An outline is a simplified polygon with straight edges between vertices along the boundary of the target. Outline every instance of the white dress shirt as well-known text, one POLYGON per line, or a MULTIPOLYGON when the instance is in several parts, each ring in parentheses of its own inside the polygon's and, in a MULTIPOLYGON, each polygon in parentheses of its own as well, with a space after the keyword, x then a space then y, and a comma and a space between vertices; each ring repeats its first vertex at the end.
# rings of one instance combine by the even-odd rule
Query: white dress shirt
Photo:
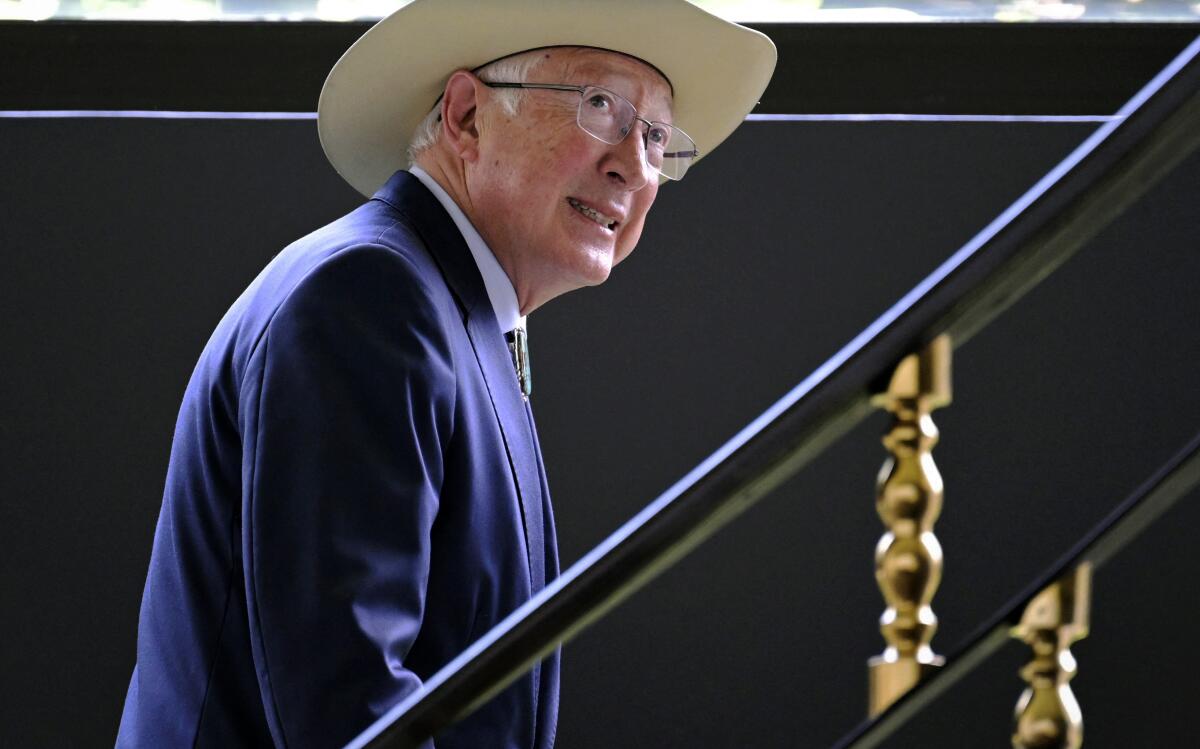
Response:
POLYGON ((455 201, 430 175, 414 164, 407 169, 430 190, 448 213, 465 240, 482 276, 488 296, 492 304, 501 332, 507 333, 516 328, 526 328, 526 317, 520 314, 518 299, 512 283, 490 249, 455 201))

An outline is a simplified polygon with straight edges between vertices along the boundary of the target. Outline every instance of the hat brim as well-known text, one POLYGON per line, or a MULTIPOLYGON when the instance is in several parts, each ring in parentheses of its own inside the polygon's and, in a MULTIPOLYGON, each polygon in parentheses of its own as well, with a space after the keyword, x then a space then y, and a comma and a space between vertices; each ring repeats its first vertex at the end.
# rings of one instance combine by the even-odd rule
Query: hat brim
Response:
POLYGON ((406 149, 417 126, 435 104, 450 74, 459 69, 473 69, 497 59, 527 50, 553 46, 584 46, 613 50, 645 61, 668 77, 674 91, 673 121, 692 136, 703 159, 732 132, 757 103, 775 68, 776 50, 770 39, 761 33, 718 18, 684 0, 512 0, 499 3, 476 0, 414 0, 371 27, 336 63, 323 86, 318 107, 318 132, 323 149, 337 172, 354 188, 368 197, 407 161, 406 149))

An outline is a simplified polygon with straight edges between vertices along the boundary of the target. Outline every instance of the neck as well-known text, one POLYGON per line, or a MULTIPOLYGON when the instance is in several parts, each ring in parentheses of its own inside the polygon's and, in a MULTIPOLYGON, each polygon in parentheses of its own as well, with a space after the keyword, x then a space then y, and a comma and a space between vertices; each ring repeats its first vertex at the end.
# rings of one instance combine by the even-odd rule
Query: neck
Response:
POLYGON ((432 177, 455 201, 469 218, 473 212, 469 193, 467 189, 465 169, 462 161, 448 159, 435 148, 429 148, 417 156, 413 164, 419 167, 432 177))
POLYGON ((438 148, 436 144, 417 156, 413 164, 419 167, 441 186, 460 208, 484 240, 509 279, 517 296, 520 314, 527 315, 547 299, 537 299, 532 289, 521 283, 521 274, 516 271, 514 259, 498 249, 489 237, 486 228, 480 220, 468 184, 465 161, 438 148))

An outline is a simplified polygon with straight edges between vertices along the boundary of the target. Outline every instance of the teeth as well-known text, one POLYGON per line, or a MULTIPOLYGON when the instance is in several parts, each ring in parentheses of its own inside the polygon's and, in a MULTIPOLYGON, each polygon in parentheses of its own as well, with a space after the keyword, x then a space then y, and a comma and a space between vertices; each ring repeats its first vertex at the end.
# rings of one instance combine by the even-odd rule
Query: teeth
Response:
POLYGON ((611 229, 615 226, 616 220, 609 217, 583 204, 579 201, 573 198, 568 198, 569 204, 578 211, 602 226, 611 229))

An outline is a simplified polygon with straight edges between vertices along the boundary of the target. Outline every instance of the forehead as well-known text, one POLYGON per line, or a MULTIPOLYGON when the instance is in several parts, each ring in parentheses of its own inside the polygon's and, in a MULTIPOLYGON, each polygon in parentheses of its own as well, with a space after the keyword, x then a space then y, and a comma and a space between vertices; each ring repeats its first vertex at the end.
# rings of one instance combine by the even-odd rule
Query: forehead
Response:
POLYGON ((544 51, 543 59, 536 69, 537 78, 543 82, 567 83, 585 85, 595 85, 612 90, 630 100, 642 115, 655 119, 669 119, 672 109, 671 85, 661 72, 639 59, 612 51, 588 48, 552 48, 544 51), (561 80, 549 81, 548 75, 560 76, 561 80))

